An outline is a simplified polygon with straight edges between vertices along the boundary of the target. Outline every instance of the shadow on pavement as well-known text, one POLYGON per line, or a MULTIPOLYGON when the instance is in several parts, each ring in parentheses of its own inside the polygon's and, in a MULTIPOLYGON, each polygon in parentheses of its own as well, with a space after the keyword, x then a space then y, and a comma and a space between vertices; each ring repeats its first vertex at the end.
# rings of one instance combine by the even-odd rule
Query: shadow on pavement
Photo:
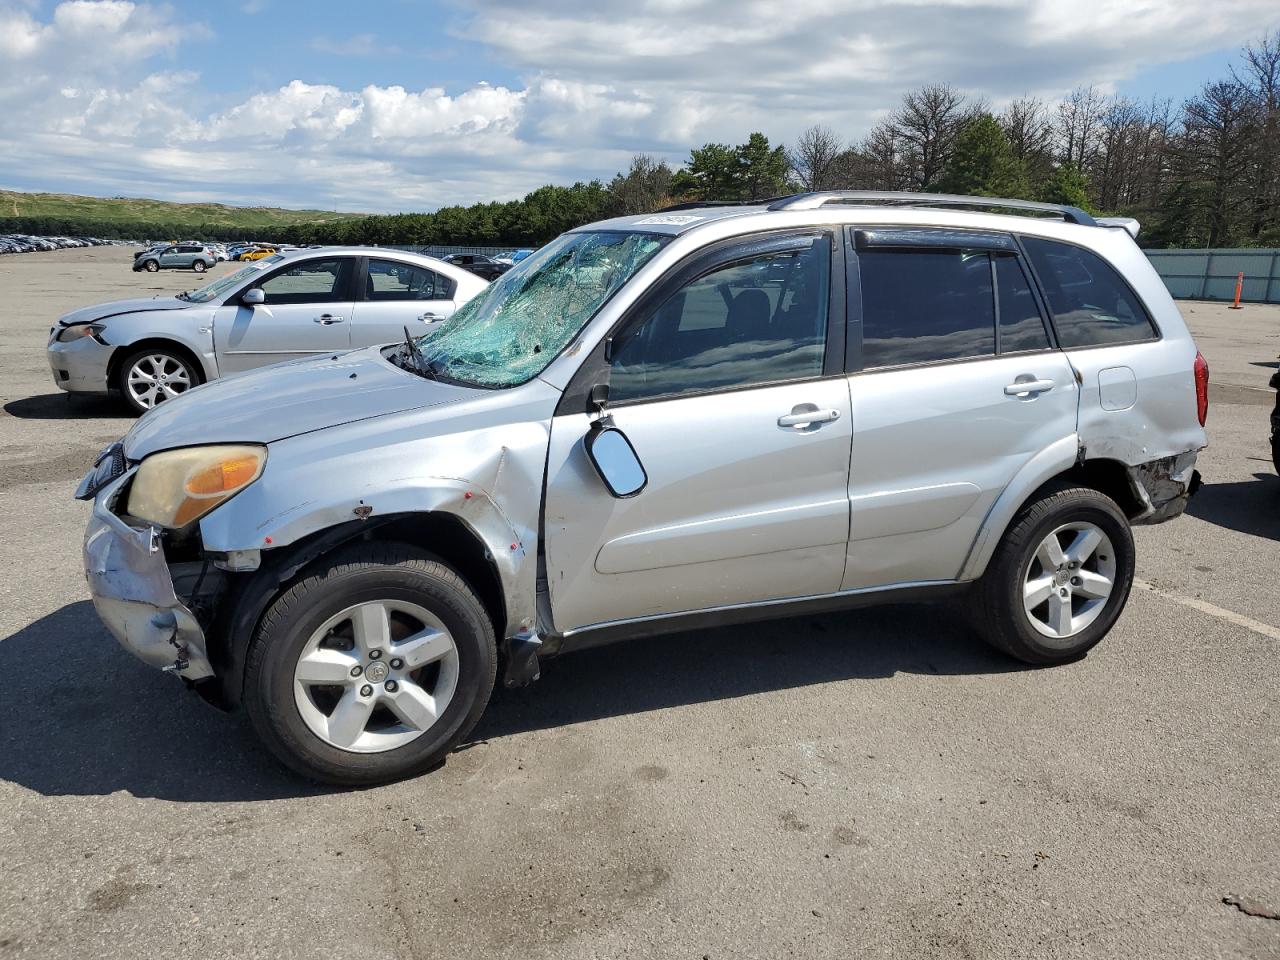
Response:
POLYGON ((0 677, 4 677, 4 694, 0 698, 0 778, 45 795, 103 795, 122 790, 137 796, 179 801, 218 802, 260 800, 322 793, 323 789, 285 772, 257 743, 246 723, 211 708, 173 678, 147 667, 122 650, 98 620, 89 600, 68 605, 0 640, 0 677))
MULTIPOLYGON (((122 790, 136 796, 187 802, 255 801, 332 792, 288 773, 259 745, 244 719, 220 713, 182 689, 178 682, 134 660, 105 632, 88 600, 70 604, 0 641, 0 673, 7 689, 0 701, 0 778, 45 795, 103 795, 122 790)), ((658 709, 835 681, 886 678, 897 672, 947 674, 999 673, 1027 668, 991 650, 958 624, 954 611, 946 607, 895 606, 639 640, 573 654, 544 665, 542 680, 529 689, 498 693, 471 741, 658 709)))
POLYGON ((1256 472, 1254 480, 1229 483, 1206 483, 1189 501, 1186 512, 1190 515, 1216 525, 1248 534, 1280 541, 1280 476, 1256 472))
POLYGON ((699 702, 706 702, 837 681, 887 678, 901 672, 939 675, 992 674, 1031 668, 991 649, 961 623, 955 605, 919 605, 878 607, 637 640, 566 655, 543 665, 542 678, 530 689, 506 692, 493 702, 471 739, 483 739, 699 702))
POLYGON ((107 395, 91 395, 79 396, 60 392, 19 399, 4 404, 4 411, 15 418, 26 419, 53 420, 99 418, 136 419, 123 401, 116 397, 107 395))

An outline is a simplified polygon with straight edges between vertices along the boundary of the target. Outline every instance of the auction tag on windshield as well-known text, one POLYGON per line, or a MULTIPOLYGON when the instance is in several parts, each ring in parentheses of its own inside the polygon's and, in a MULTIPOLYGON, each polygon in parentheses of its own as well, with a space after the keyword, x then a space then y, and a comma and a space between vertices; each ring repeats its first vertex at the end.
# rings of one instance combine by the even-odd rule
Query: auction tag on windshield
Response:
POLYGON ((641 220, 635 221, 635 225, 684 225, 698 221, 705 218, 700 216, 692 215, 660 215, 646 218, 641 220))

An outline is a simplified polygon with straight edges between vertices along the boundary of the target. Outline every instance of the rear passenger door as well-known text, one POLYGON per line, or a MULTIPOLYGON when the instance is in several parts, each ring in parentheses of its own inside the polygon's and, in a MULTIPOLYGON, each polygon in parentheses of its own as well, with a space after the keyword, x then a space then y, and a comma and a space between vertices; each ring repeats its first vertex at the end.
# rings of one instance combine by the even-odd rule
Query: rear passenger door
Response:
POLYGON ((454 281, 420 265, 390 259, 368 258, 360 298, 355 302, 351 331, 351 347, 376 345, 403 340, 406 328, 416 336, 428 332, 431 325, 448 318, 454 311, 454 281))
POLYGON ((849 484, 851 531, 843 588, 848 589, 955 579, 988 510, 1021 467, 1050 445, 1074 439, 1078 392, 1070 364, 1054 342, 1014 238, 1004 234, 912 228, 852 230, 849 302, 850 383, 854 431, 849 484))

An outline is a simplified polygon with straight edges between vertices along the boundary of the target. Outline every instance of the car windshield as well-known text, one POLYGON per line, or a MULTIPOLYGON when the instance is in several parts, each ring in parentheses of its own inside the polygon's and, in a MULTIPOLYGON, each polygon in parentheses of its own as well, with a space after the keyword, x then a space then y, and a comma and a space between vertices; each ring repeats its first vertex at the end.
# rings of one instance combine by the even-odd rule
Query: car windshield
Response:
POLYGON ((423 359, 433 372, 461 382, 488 387, 507 387, 525 383, 541 372, 577 334, 602 305, 670 239, 650 234, 611 232, 566 233, 508 271, 417 344, 423 359))
POLYGON ((179 295, 181 299, 197 303, 206 303, 215 299, 255 273, 259 272, 259 266, 255 264, 240 269, 217 279, 198 289, 179 295))

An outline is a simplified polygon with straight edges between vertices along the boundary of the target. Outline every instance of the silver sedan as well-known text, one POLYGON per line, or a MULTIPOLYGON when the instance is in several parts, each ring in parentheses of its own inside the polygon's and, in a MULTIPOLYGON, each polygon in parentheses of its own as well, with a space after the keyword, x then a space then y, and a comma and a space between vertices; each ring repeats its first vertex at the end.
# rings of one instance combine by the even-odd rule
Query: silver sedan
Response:
POLYGON ((87 307, 62 316, 50 330, 48 355, 54 382, 60 389, 78 394, 117 391, 140 413, 211 379, 276 362, 405 339, 406 327, 417 336, 486 288, 487 282, 460 268, 435 259, 400 251, 363 248, 330 248, 278 254, 251 263, 196 290, 169 297, 118 301, 87 307))

